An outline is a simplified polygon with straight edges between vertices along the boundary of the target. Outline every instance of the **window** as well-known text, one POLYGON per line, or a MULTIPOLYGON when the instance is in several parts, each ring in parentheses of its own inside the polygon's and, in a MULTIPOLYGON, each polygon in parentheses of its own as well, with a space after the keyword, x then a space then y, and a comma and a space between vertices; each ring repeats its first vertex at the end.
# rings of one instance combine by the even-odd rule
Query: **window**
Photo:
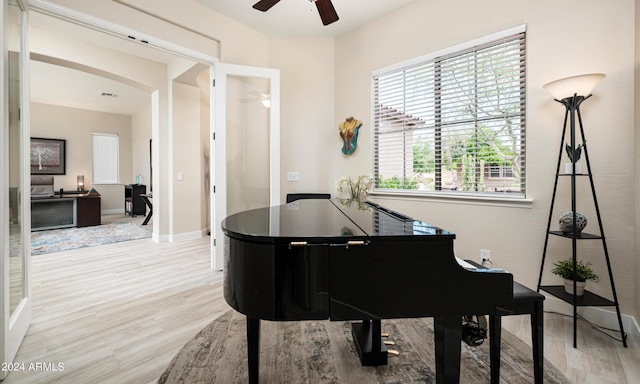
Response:
POLYGON ((92 133, 93 149, 93 184, 119 184, 119 138, 117 134, 96 133, 92 133))
POLYGON ((375 190, 380 191, 487 195, 507 194, 511 197, 524 197, 525 187, 525 38, 524 26, 447 50, 373 73, 374 99, 374 135, 375 145, 374 158, 375 190))
POLYGON ((500 177, 500 172, 501 168, 499 165, 493 164, 490 167, 490 177, 494 178, 499 177, 500 177))

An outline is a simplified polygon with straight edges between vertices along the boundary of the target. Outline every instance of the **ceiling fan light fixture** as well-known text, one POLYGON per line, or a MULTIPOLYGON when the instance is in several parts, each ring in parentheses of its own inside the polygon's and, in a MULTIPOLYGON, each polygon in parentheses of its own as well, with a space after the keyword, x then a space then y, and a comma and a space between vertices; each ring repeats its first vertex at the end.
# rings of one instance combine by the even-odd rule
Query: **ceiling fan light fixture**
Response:
POLYGON ((261 101, 262 105, 266 108, 270 108, 270 95, 266 94, 262 94, 261 97, 261 101))

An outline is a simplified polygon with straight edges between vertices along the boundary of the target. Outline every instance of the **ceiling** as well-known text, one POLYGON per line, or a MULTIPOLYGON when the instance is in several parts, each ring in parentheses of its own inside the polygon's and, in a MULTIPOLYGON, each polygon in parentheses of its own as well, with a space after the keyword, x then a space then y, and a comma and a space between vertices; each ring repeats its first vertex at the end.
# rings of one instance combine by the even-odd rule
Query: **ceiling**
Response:
POLYGON ((150 93, 114 80, 58 65, 32 60, 30 64, 30 97, 32 102, 59 106, 126 115, 132 115, 139 111, 150 103, 150 93))
POLYGON ((251 27, 263 33, 273 36, 300 37, 336 37, 365 24, 381 16, 407 4, 415 0, 331 0, 340 19, 327 26, 323 26, 314 3, 309 0, 282 0, 266 12, 262 12, 251 8, 258 0, 193 0, 215 11, 251 27))
MULTIPOLYGON (((55 63, 55 59, 48 61, 46 56, 32 54, 30 65, 30 98, 32 102, 132 116, 150 103, 150 93, 119 81, 64 66, 64 63, 55 63), (109 94, 103 97, 103 93, 109 94)), ((155 62, 169 64, 176 56, 158 49, 146 46, 53 17, 33 11, 30 15, 30 33, 56 40, 70 39, 102 47, 109 50, 121 52, 155 62)), ((195 75, 190 79, 182 77, 176 81, 195 85, 195 75)))
MULTIPOLYGON (((259 0, 193 0, 215 11, 271 36, 304 37, 335 37, 365 24, 414 0, 332 0, 340 19, 327 26, 323 26, 315 6, 310 0, 282 0, 267 12, 263 12, 253 9, 252 5, 259 0)), ((149 103, 150 93, 111 79, 53 64, 41 61, 32 60, 31 71, 31 98, 33 102, 128 115, 134 114, 149 103), (102 96, 103 92, 116 96, 102 96)), ((67 38, 71 38, 166 64, 175 58, 174 55, 64 21, 33 11, 30 20, 30 27, 67 38)), ((194 79, 179 79, 177 81, 196 84, 194 79)))

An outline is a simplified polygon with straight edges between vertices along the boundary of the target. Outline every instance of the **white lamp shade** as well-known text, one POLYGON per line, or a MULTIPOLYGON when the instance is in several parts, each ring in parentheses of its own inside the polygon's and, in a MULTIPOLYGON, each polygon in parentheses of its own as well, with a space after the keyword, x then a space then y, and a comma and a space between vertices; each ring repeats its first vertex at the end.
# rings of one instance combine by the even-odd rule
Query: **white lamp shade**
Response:
POLYGON ((597 83, 605 77, 605 74, 597 73, 588 74, 569 77, 550 82, 544 85, 543 88, 550 92, 554 98, 559 100, 576 95, 585 97, 589 95, 597 83))

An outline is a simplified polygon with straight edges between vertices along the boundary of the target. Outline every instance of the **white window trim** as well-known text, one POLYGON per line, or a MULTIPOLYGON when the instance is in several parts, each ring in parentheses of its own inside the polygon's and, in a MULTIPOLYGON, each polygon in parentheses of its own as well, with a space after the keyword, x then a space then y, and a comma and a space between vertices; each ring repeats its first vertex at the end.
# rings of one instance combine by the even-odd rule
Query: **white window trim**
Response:
MULTIPOLYGON (((497 195, 493 193, 491 196, 476 192, 471 195, 456 193, 420 191, 420 192, 384 190, 374 190, 369 192, 369 196, 376 197, 394 199, 406 201, 447 203, 519 208, 532 208, 534 199, 529 196, 527 183, 523 192, 524 196, 497 195)), ((385 67, 375 70, 371 72, 371 90, 376 86, 374 78, 385 73, 441 57, 453 53, 491 42, 504 37, 526 32, 526 23, 504 30, 433 52, 385 67)), ((375 121, 375 110, 371 110, 371 121, 375 121)), ((375 96, 372 92, 372 104, 375 96)))
POLYGON ((441 50, 433 52, 399 63, 394 64, 390 66, 376 70, 372 72, 372 77, 378 76, 387 72, 427 61, 433 60, 439 57, 471 48, 475 46, 485 44, 507 36, 513 35, 526 32, 526 25, 523 24, 518 26, 514 27, 466 42, 450 47, 445 48, 441 50))
POLYGON ((92 132, 92 185, 120 185, 120 173, 119 166, 120 148, 119 135, 114 133, 92 132), (118 157, 116 160, 116 181, 106 181, 96 180, 96 169, 94 147, 94 140, 96 136, 105 137, 113 137, 117 138, 118 153, 118 157))
POLYGON ((520 197, 510 197, 507 195, 502 195, 486 196, 474 191, 474 195, 463 195, 459 193, 433 192, 409 192, 405 191, 399 192, 390 191, 372 191, 368 193, 369 196, 397 200, 423 202, 452 203, 456 204, 475 205, 518 208, 532 208, 534 199, 528 197, 524 198, 520 197))

